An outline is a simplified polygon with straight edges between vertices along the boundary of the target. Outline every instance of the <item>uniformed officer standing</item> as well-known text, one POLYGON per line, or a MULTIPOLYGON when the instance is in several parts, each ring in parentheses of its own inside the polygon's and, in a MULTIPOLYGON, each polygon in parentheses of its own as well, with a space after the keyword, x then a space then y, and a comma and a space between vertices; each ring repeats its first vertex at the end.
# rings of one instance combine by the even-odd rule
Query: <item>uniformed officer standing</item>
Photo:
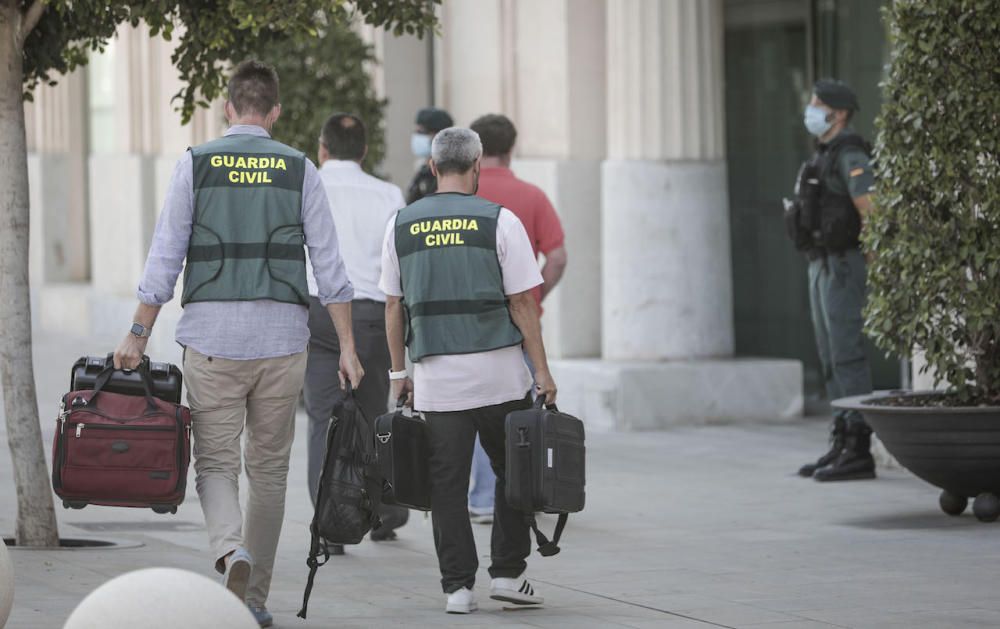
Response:
MULTIPOLYGON (((829 399, 869 393, 872 389, 872 377, 863 342, 863 310, 866 297, 866 264, 859 242, 863 221, 873 209, 870 193, 873 182, 869 144, 850 127, 851 118, 859 108, 855 93, 843 81, 821 80, 815 83, 812 98, 805 111, 805 126, 818 140, 816 153, 800 168, 795 201, 786 203, 786 224, 797 247, 807 255, 812 319, 827 392, 829 399)), ((875 477, 875 464, 870 452, 871 430, 858 412, 838 411, 834 418, 831 449, 815 462, 803 466, 798 474, 821 481, 867 479, 875 477)))
POLYGON ((440 131, 453 125, 453 119, 445 110, 431 107, 422 109, 416 114, 416 129, 411 137, 411 151, 421 162, 417 172, 407 189, 406 202, 410 204, 428 195, 435 193, 437 189, 437 181, 428 163, 431 153, 431 146, 434 136, 440 131))

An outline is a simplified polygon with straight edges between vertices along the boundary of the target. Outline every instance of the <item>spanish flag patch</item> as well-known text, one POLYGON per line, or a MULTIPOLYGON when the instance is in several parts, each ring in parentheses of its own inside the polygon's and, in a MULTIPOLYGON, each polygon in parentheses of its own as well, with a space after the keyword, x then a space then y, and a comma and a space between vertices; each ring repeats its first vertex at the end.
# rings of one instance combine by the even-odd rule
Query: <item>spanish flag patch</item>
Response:
POLYGON ((859 167, 854 169, 849 172, 849 176, 852 177, 856 177, 861 175, 865 172, 864 169, 859 167))

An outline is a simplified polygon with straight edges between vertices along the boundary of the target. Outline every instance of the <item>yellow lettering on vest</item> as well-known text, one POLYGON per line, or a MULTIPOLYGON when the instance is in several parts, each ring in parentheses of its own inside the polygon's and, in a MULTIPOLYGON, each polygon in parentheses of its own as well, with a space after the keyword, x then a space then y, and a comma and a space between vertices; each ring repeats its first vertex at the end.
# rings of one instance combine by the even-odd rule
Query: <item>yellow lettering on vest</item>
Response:
POLYGON ((420 231, 419 224, 417 223, 413 223, 412 225, 411 223, 410 231, 411 235, 416 236, 418 235, 420 231))
POLYGON ((251 169, 255 169, 259 167, 261 168, 265 167, 264 165, 258 166, 258 157, 247 157, 247 167, 251 169))
POLYGON ((464 245, 465 243, 461 233, 457 232, 450 232, 448 233, 430 233, 425 236, 425 245, 428 247, 435 247, 455 245, 464 245))
POLYGON ((230 182, 240 184, 269 184, 273 182, 268 171, 249 171, 229 170, 228 177, 230 182))
POLYGON ((235 161, 233 155, 224 155, 222 159, 223 159, 223 164, 225 167, 232 168, 235 161))
POLYGON ((441 222, 440 220, 435 220, 432 225, 430 229, 430 231, 437 232, 442 231, 441 222))
POLYGON ((236 158, 234 168, 246 169, 246 161, 244 156, 241 155, 236 158))
POLYGON ((282 158, 277 158, 271 167, 274 169, 287 170, 285 160, 282 158))
POLYGON ((222 157, 219 155, 213 155, 210 159, 210 163, 212 167, 220 167, 222 164, 222 157))
POLYGON ((470 219, 464 229, 472 231, 478 231, 478 226, 477 219, 470 219))

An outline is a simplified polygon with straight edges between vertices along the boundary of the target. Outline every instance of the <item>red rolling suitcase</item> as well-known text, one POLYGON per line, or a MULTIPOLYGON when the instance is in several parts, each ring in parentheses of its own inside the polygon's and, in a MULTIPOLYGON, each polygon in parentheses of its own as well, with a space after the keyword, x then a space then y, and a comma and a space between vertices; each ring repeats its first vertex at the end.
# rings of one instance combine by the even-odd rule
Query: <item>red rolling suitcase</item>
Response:
POLYGON ((127 395, 104 390, 116 371, 109 365, 95 379, 93 389, 72 391, 63 396, 53 446, 53 487, 66 508, 82 508, 88 504, 150 508, 159 513, 173 513, 184 499, 190 454, 190 412, 187 407, 153 397, 148 361, 132 372, 139 374, 143 389, 143 395, 127 395))

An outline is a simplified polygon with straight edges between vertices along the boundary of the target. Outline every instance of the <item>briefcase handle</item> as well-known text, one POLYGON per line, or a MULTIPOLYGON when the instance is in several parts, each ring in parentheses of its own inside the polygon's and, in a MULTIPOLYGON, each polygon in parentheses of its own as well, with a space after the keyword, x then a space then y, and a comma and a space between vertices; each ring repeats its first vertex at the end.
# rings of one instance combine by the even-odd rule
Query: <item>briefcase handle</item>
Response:
POLYGON ((150 361, 148 356, 144 355, 139 365, 136 369, 125 369, 115 370, 112 359, 114 354, 109 354, 106 366, 98 375, 95 380, 93 389, 93 393, 86 405, 91 405, 105 386, 109 383, 111 378, 115 371, 120 371, 124 373, 137 372, 140 378, 149 410, 159 410, 152 394, 152 385, 149 370, 150 361))
POLYGON ((546 399, 544 394, 539 394, 536 398, 533 405, 533 409, 542 409, 543 407, 549 410, 558 411, 558 407, 554 404, 546 404, 546 399))

